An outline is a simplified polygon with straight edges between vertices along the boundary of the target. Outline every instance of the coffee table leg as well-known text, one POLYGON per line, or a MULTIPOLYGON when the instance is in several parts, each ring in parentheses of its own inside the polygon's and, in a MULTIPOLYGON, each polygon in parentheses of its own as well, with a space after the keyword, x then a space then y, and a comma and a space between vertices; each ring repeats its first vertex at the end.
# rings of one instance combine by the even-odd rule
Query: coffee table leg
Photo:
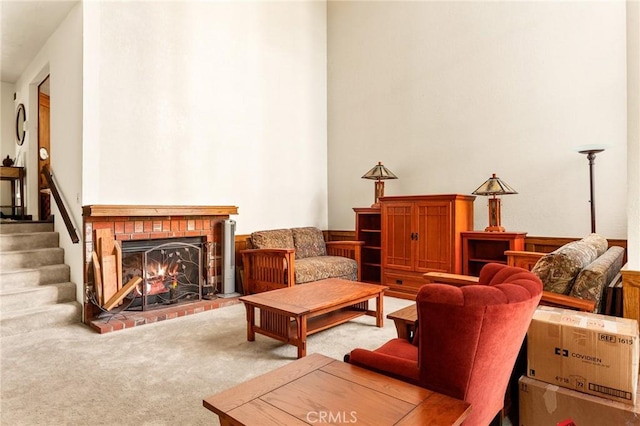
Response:
POLYGON ((254 330, 255 318, 255 309, 253 305, 245 304, 246 311, 247 325, 247 341, 255 341, 255 334, 254 330))
POLYGON ((384 323, 383 312, 383 294, 381 293, 377 296, 376 303, 376 326, 379 327, 383 327, 384 323))
POLYGON ((298 347, 297 355, 298 359, 306 356, 306 350, 307 328, 307 316, 305 315, 296 318, 297 328, 297 336, 298 340, 297 349, 298 347))
POLYGON ((397 334, 398 338, 403 338, 407 340, 409 340, 408 324, 403 320, 401 319, 394 319, 394 323, 397 331, 397 334))

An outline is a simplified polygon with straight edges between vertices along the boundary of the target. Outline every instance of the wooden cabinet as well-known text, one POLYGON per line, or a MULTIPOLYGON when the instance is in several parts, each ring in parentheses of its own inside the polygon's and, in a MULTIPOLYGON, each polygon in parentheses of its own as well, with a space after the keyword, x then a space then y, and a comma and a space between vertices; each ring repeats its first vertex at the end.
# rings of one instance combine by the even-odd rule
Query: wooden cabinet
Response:
POLYGON ((450 195, 394 196, 381 197, 381 222, 382 236, 381 241, 382 279, 381 283, 390 287, 388 295, 413 299, 419 288, 426 283, 422 274, 430 272, 462 273, 462 265, 461 232, 473 229, 473 206, 474 196, 454 194, 450 195))
POLYGON ((462 240, 463 260, 463 274, 466 275, 478 276, 480 271, 484 265, 491 262, 507 264, 507 256, 503 253, 508 250, 516 250, 520 251, 524 250, 526 232, 493 232, 472 231, 461 233, 462 240))
POLYGON ((361 249, 361 281, 378 284, 381 282, 381 212, 379 208, 354 208, 356 215, 356 240, 365 242, 361 249))

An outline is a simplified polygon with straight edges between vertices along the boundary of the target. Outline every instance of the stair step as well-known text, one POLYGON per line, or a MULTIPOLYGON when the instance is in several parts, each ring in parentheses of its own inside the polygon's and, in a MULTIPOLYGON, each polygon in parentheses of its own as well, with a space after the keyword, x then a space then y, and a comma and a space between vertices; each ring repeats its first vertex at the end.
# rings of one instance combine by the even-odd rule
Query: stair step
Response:
POLYGON ((5 251, 26 250, 38 248, 53 248, 59 246, 59 234, 56 232, 23 232, 25 233, 5 234, 0 234, 0 251, 5 252, 5 251))
POLYGON ((65 264, 57 264, 55 265, 48 265, 35 268, 16 269, 11 271, 2 271, 0 274, 0 292, 7 290, 16 290, 20 288, 32 287, 42 285, 66 282, 70 280, 70 267, 65 264))
POLYGON ((42 249, 38 249, 14 251, 3 252, 0 258, 0 269, 4 272, 12 271, 16 269, 27 268, 33 268, 41 266, 59 264, 64 263, 64 250, 60 248, 46 248, 42 249))
POLYGON ((58 303, 63 303, 75 301, 76 297, 76 287, 74 283, 68 282, 59 283, 30 288, 24 288, 13 290, 2 291, 0 294, 0 318, 10 312, 27 309, 58 303))
POLYGON ((0 224, 0 234, 26 233, 41 232, 51 232, 55 229, 52 222, 4 222, 0 224))
POLYGON ((2 337, 26 333, 51 327, 81 322, 81 307, 79 303, 75 302, 61 303, 22 310, 8 313, 0 319, 0 333, 2 337))
POLYGON ((70 282, 70 267, 64 263, 64 250, 59 247, 59 234, 54 231, 53 222, 35 222, 23 221, 9 222, 1 221, 0 226, 0 336, 11 336, 54 327, 81 322, 82 306, 77 300, 77 285, 70 282))

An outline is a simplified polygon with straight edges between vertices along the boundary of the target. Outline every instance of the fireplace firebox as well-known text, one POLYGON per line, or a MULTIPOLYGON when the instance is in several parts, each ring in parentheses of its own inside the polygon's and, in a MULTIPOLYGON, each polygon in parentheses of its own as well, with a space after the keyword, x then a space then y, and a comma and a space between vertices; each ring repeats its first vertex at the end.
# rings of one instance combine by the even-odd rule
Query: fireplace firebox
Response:
POLYGON ((207 253, 215 249, 214 243, 208 243, 200 237, 162 239, 138 241, 122 241, 122 268, 123 282, 128 282, 131 278, 138 276, 142 278, 142 282, 128 295, 129 305, 126 310, 146 310, 178 304, 198 301, 204 298, 213 298, 215 289, 211 286, 207 285, 206 264, 207 253))

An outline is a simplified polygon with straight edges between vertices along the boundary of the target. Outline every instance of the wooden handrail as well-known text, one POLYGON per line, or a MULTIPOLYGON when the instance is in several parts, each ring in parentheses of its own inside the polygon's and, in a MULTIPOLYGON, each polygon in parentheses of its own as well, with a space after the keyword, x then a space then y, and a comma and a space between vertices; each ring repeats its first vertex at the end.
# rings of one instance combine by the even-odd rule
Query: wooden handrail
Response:
POLYGON ((73 243, 79 243, 79 238, 64 204, 48 166, 45 164, 42 168, 41 172, 44 176, 48 184, 55 201, 62 216, 68 232, 71 239, 73 243))

